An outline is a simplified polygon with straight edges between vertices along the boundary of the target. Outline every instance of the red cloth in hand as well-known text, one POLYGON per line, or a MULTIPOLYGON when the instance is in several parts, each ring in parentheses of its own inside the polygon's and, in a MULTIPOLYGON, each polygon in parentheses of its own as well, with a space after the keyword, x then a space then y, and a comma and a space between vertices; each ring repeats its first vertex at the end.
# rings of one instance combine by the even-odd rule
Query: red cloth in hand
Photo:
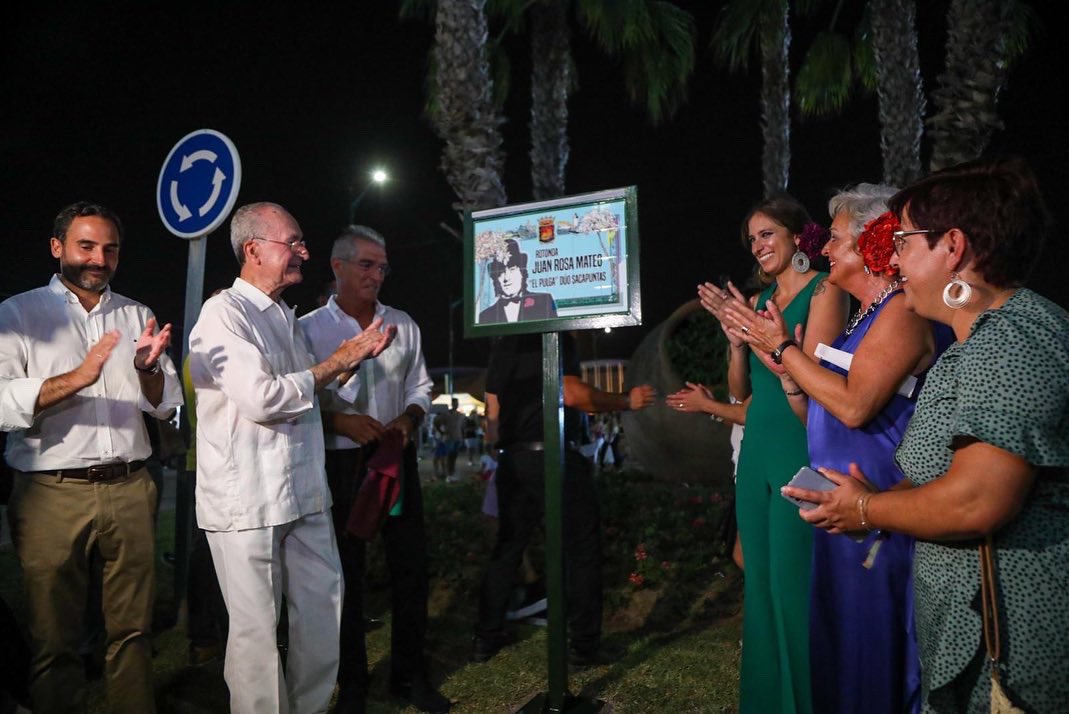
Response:
POLYGON ((347 532, 366 541, 372 540, 381 528, 398 498, 400 493, 403 470, 403 458, 404 446, 402 433, 391 429, 383 437, 366 463, 366 476, 351 507, 346 526, 347 532))

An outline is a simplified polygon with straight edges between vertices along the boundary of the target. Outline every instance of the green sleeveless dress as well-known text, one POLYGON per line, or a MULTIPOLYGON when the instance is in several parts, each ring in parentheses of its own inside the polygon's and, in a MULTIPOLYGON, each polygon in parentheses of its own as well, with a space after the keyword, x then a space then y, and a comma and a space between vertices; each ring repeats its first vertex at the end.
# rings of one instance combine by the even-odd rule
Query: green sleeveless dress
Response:
MULTIPOLYGON (((808 460, 806 429, 791 410, 778 378, 752 353, 749 361, 752 393, 739 459, 736 492, 736 510, 744 560, 744 611, 740 711, 761 714, 778 712, 811 713, 808 628, 812 527, 799 518, 797 507, 782 497, 779 490, 808 460)), ((826 274, 818 272, 782 312, 792 334, 794 325, 807 323, 812 293, 826 274)), ((757 304, 762 307, 776 289, 775 283, 762 293, 757 304)))

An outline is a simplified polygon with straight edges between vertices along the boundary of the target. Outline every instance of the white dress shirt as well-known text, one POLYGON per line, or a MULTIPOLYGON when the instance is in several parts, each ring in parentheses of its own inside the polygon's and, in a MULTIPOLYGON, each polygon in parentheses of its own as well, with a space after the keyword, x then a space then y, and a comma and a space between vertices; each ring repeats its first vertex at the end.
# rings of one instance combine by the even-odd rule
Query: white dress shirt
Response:
MULTIPOLYGON (((369 415, 384 425, 398 416, 410 405, 419 406, 425 413, 429 412, 432 381, 428 375, 421 347, 421 334, 418 326, 406 312, 377 303, 375 313, 387 325, 396 325, 397 333, 389 348, 376 358, 364 360, 352 378, 342 386, 336 380, 328 386, 323 395, 325 411, 369 415)), ((321 361, 334 352, 343 341, 363 333, 359 323, 338 306, 332 295, 326 305, 302 317, 300 323, 312 347, 316 360, 321 361)), ((358 448, 359 444, 342 435, 326 434, 326 448, 331 450, 358 448)))
POLYGON ((190 373, 197 401, 197 464, 196 507, 199 527, 212 531, 230 531, 281 525, 330 508, 331 501, 325 475, 323 433, 311 367, 317 363, 289 305, 276 301, 239 277, 230 288, 207 301, 190 336, 190 373))
POLYGON ((126 462, 146 459, 152 453, 141 412, 146 412, 158 418, 166 418, 182 401, 181 389, 174 366, 165 354, 158 360, 165 378, 161 403, 154 408, 143 395, 133 362, 135 345, 153 312, 147 307, 105 288, 97 305, 89 312, 55 274, 47 286, 19 294, 0 304, 0 429, 9 433, 5 455, 10 466, 24 472, 88 467, 96 464, 126 462), (106 332, 117 330, 122 334, 96 382, 34 416, 35 407, 44 380, 61 375, 81 366, 89 350, 106 332))

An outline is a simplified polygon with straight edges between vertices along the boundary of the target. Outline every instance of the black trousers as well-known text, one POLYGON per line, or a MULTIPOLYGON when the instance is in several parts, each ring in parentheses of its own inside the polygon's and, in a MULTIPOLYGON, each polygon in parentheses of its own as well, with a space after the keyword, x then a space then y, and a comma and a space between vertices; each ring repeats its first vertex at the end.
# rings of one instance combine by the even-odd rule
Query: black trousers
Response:
MULTIPOLYGON (((392 619, 391 642, 391 683, 404 683, 417 676, 425 676, 424 643, 427 624, 427 600, 428 596, 427 551, 422 499, 415 445, 411 442, 404 451, 402 515, 388 517, 381 532, 390 576, 392 619)), ((342 609, 340 653, 338 685, 367 693, 368 673, 363 608, 364 579, 366 564, 366 543, 360 539, 346 533, 345 527, 352 502, 366 475, 366 461, 374 452, 374 446, 356 449, 326 451, 326 469, 333 500, 332 514, 344 576, 345 592, 342 609)))
MULTIPOLYGON (((499 505, 499 526, 497 540, 481 585, 479 620, 476 629, 477 634, 494 635, 504 628, 505 614, 519 564, 534 530, 542 524, 545 509, 544 454, 538 451, 505 451, 501 456, 495 478, 499 505)), ((571 647, 578 649, 593 649, 599 645, 602 625, 602 561, 600 537, 600 508, 589 463, 574 451, 566 451, 563 483, 566 607, 571 647)))

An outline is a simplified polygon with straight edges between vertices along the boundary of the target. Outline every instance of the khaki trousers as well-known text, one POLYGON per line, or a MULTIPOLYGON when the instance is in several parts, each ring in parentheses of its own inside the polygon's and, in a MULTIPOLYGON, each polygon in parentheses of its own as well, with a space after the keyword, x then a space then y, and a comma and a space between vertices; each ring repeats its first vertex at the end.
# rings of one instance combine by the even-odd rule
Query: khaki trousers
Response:
POLYGON ((122 479, 94 483, 38 473, 17 473, 8 508, 12 537, 23 571, 27 598, 32 657, 30 679, 32 708, 35 714, 85 710, 84 665, 79 653, 90 572, 89 557, 96 549, 102 562, 102 605, 106 634, 105 676, 110 711, 150 714, 156 710, 152 681, 151 624, 154 595, 154 513, 157 490, 145 468, 122 479))

